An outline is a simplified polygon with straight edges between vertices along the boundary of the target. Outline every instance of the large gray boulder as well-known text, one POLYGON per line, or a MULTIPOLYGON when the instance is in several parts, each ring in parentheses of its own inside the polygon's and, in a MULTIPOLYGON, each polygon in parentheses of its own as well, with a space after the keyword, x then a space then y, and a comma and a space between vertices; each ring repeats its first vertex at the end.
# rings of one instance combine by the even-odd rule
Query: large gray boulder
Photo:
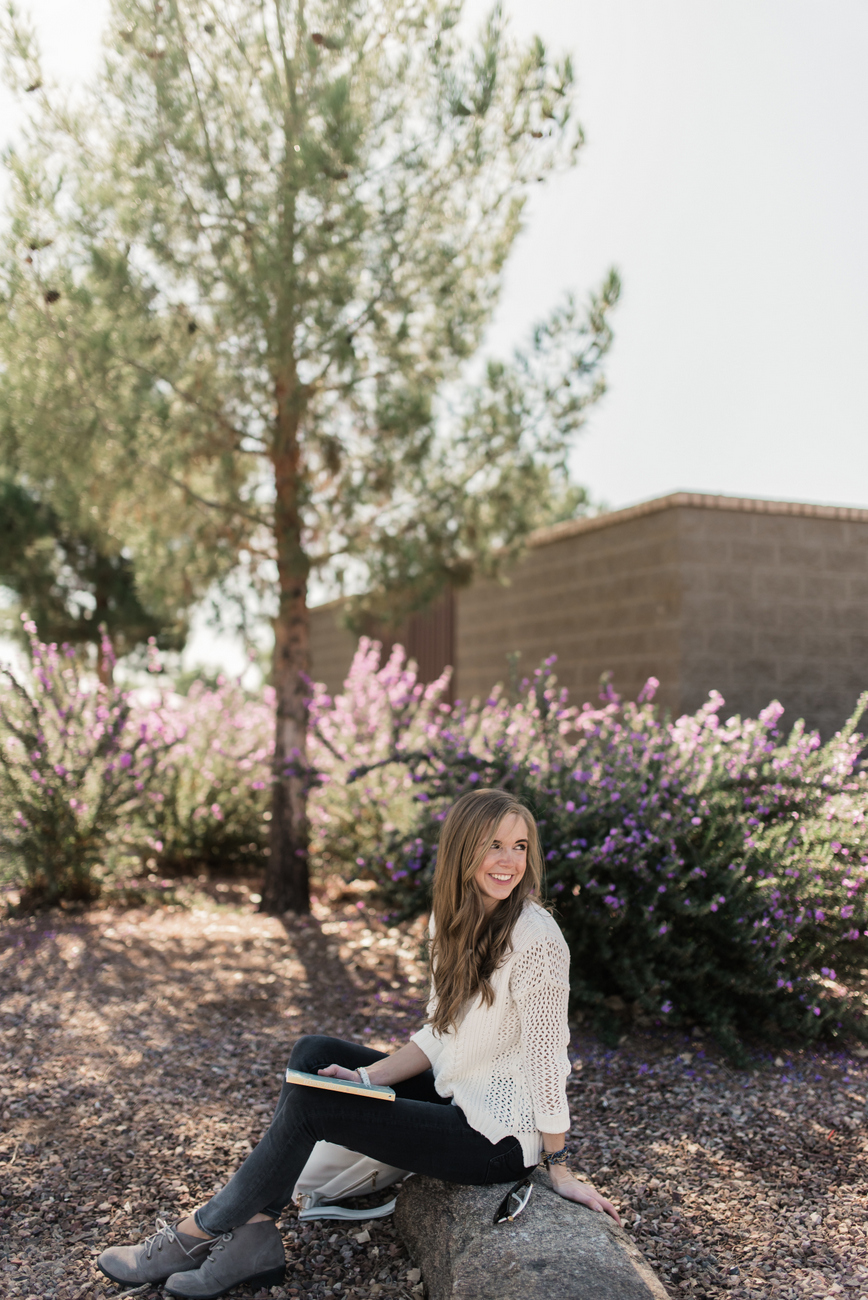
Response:
POLYGON ((430 1300, 667 1300, 668 1295, 630 1238, 606 1215, 565 1200, 552 1190, 545 1173, 534 1173, 534 1189, 526 1209, 511 1223, 495 1225, 492 1217, 509 1186, 470 1187, 419 1176, 408 1178, 398 1198, 394 1221, 411 1255, 420 1267, 430 1300))

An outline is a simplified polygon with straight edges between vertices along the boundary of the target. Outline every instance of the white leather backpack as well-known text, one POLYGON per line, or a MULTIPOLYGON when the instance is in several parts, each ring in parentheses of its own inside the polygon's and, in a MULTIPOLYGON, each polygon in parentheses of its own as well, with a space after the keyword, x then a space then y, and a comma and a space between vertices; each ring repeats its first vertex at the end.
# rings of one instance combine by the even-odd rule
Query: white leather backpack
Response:
POLYGON ((333 1203, 344 1199, 366 1195, 388 1187, 408 1176, 410 1172, 380 1162, 336 1144, 320 1141, 315 1145, 294 1189, 293 1198, 299 1207, 299 1222, 321 1219, 350 1220, 366 1220, 388 1216, 395 1210, 396 1198, 376 1208, 352 1209, 333 1203))

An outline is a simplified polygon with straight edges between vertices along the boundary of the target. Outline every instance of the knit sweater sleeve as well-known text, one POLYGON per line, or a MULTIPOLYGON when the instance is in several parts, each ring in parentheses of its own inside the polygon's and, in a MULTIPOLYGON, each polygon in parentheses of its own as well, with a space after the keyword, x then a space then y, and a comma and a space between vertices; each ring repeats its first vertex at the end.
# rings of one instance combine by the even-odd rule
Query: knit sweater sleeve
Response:
POLYGON ((562 939, 546 935, 536 939, 515 957, 510 977, 510 988, 520 1014, 522 1050, 536 1126, 540 1132, 559 1133, 569 1129, 570 1119, 566 1093, 566 1079, 569 1073, 568 1043, 569 953, 562 939))

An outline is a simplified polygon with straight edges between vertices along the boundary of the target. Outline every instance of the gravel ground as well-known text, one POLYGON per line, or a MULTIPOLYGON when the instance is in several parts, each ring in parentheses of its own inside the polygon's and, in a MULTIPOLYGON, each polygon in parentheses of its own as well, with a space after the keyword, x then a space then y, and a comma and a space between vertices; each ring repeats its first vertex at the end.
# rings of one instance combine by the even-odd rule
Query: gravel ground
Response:
MULTIPOLYGON (((423 1011, 425 980, 420 954, 421 926, 386 929, 355 899, 333 899, 305 921, 258 916, 244 886, 215 886, 178 906, 100 910, 4 923, 0 938, 0 1034, 4 1037, 0 1150, 0 1295, 28 1300, 81 1300, 117 1294, 94 1268, 94 1256, 109 1243, 135 1241, 153 1229, 155 1215, 171 1219, 210 1195, 243 1159, 266 1125, 290 1046, 299 1034, 314 1031, 361 1039, 385 1051, 411 1033, 423 1011)), ((673 1295, 793 1298, 843 1295, 868 1300, 868 1201, 865 1182, 868 1053, 756 1051, 753 1069, 736 1071, 703 1039, 658 1031, 631 1034, 614 1051, 576 1030, 570 1086, 574 1167, 617 1204, 628 1228, 673 1295)), ((327 1295, 419 1299, 423 1288, 389 1220, 300 1226, 291 1211, 283 1220, 289 1266, 285 1285, 258 1295, 309 1300, 327 1295)))

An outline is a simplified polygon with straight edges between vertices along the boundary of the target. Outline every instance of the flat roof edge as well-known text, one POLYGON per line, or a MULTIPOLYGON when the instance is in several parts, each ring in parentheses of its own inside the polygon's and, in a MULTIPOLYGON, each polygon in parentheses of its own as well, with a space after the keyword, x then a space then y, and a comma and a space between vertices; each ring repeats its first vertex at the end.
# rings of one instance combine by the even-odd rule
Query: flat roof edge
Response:
POLYGON ((712 494, 679 491, 632 506, 590 517, 566 521, 535 530, 528 539, 528 544, 533 547, 546 545, 578 534, 615 526, 637 518, 677 508, 692 508, 815 518, 864 523, 868 523, 868 509, 798 502, 734 497, 712 494))

